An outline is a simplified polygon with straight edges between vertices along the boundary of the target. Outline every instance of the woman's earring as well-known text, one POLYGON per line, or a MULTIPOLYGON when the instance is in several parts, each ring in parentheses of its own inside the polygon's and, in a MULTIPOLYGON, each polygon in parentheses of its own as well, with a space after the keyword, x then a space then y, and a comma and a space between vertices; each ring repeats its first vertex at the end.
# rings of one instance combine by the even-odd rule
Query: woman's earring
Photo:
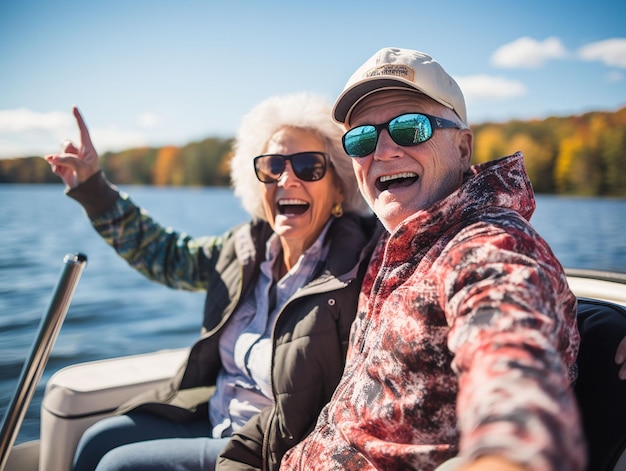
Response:
POLYGON ((336 203, 333 207, 331 213, 335 218, 339 218, 343 216, 344 212, 341 203, 336 203))

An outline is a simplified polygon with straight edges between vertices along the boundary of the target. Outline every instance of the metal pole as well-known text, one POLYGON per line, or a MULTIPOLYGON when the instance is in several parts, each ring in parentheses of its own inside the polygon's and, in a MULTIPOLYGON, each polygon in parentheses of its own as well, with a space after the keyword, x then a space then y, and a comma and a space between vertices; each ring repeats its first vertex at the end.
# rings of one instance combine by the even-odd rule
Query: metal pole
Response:
POLYGON ((0 433, 0 471, 4 471, 9 455, 37 386, 45 368, 51 351, 63 323, 81 274, 87 262, 87 257, 83 254, 67 254, 64 258, 64 266, 47 312, 42 319, 40 323, 37 337, 32 346, 30 354, 25 363, 15 392, 3 421, 0 433))

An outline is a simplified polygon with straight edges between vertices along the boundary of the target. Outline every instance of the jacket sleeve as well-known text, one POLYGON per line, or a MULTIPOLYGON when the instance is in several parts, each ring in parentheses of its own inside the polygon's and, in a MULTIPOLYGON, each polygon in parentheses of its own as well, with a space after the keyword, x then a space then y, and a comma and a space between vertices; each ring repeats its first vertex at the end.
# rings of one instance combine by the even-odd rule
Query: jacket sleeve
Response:
POLYGON ((204 290, 211 271, 213 271, 225 237, 208 237, 194 238, 161 226, 144 210, 136 206, 127 195, 108 182, 100 171, 78 187, 68 191, 68 195, 80 203, 87 213, 93 226, 103 239, 131 266, 151 280, 173 288, 187 290, 204 290))
POLYGON ((448 340, 455 357, 453 366, 459 375, 458 422, 461 433, 461 456, 469 458, 494 453, 536 469, 580 469, 580 463, 584 461, 584 448, 576 405, 570 386, 575 377, 575 361, 578 344, 578 332, 576 328, 576 300, 569 289, 560 265, 544 242, 529 230, 510 221, 510 227, 497 233, 494 225, 482 232, 478 226, 472 236, 448 251, 449 266, 455 266, 457 271, 445 273, 449 290, 446 294, 452 329, 448 340))
POLYGON ((216 470, 221 470, 226 469, 235 471, 238 470, 262 469, 263 463, 262 451, 263 447, 264 428, 263 424, 267 423, 272 407, 268 407, 248 421, 243 427, 233 434, 231 439, 222 451, 216 464, 216 470))

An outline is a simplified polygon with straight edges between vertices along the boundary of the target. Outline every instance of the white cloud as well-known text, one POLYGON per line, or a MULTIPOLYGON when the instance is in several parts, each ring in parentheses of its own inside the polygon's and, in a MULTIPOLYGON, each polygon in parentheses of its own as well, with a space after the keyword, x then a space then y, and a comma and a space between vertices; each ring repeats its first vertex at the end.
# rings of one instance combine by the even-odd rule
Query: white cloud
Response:
POLYGON ((621 68, 626 68, 626 38, 613 38, 589 44, 579 49, 578 54, 581 59, 589 61, 599 61, 608 66, 613 66, 621 68))
POLYGON ((95 129, 92 133, 92 141, 98 150, 101 149, 104 151, 119 151, 135 147, 147 146, 147 139, 142 133, 134 131, 128 131, 122 130, 115 126, 101 129, 95 129))
MULTIPOLYGON (((49 112, 43 113, 21 108, 22 109, 0 110, 0 158, 13 157, 20 157, 32 155, 43 155, 59 151, 61 141, 67 138, 77 141, 79 137, 75 119, 71 114, 63 112, 49 112)), ((123 130, 113 125, 106 127, 89 127, 91 138, 98 152, 103 153, 107 151, 118 151, 147 145, 148 139, 144 133, 134 130, 123 130)))
POLYGON ((157 126, 160 122, 160 118, 158 115, 151 113, 142 113, 138 118, 138 125, 142 128, 153 128, 157 126))
POLYGON ((0 159, 4 158, 15 157, 23 157, 39 155, 43 156, 44 152, 34 146, 29 147, 26 143, 19 142, 0 136, 0 159))
POLYGON ((0 132, 21 132, 39 130, 53 131, 59 129, 65 129, 69 127, 73 124, 74 120, 71 114, 60 112, 49 112, 45 113, 37 112, 23 108, 18 109, 0 110, 0 132))
POLYGON ((559 38, 553 37, 548 38, 543 41, 538 41, 528 37, 522 37, 497 49, 491 56, 491 62, 495 67, 512 68, 537 68, 541 66, 549 60, 567 57, 567 53, 559 38))
POLYGON ((59 149, 59 144, 62 138, 77 134, 74 118, 71 114, 64 112, 38 112, 23 108, 0 110, 0 158, 7 157, 19 157, 33 155, 42 155, 53 152, 59 149))
POLYGON ((485 75, 461 77, 455 78, 462 90, 466 100, 469 103, 475 103, 480 101, 497 100, 516 97, 525 95, 527 90, 523 83, 505 78, 485 75))

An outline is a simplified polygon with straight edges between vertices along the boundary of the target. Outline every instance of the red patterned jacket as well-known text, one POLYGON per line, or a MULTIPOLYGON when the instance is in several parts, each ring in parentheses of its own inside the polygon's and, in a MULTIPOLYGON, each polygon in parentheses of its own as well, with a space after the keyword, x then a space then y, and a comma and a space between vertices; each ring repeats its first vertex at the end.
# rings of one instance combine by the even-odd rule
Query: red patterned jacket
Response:
POLYGON ((462 187, 430 209, 411 216, 379 244, 363 286, 344 375, 330 403, 324 409, 313 432, 284 458, 282 470, 403 470, 408 469, 431 470, 455 454, 469 459, 485 454, 498 454, 528 465, 531 470, 582 470, 586 459, 577 407, 569 384, 576 378, 575 363, 579 342, 576 320, 576 299, 570 291, 561 266, 546 243, 528 222, 536 204, 523 162, 523 155, 518 154, 474 167, 462 187))

